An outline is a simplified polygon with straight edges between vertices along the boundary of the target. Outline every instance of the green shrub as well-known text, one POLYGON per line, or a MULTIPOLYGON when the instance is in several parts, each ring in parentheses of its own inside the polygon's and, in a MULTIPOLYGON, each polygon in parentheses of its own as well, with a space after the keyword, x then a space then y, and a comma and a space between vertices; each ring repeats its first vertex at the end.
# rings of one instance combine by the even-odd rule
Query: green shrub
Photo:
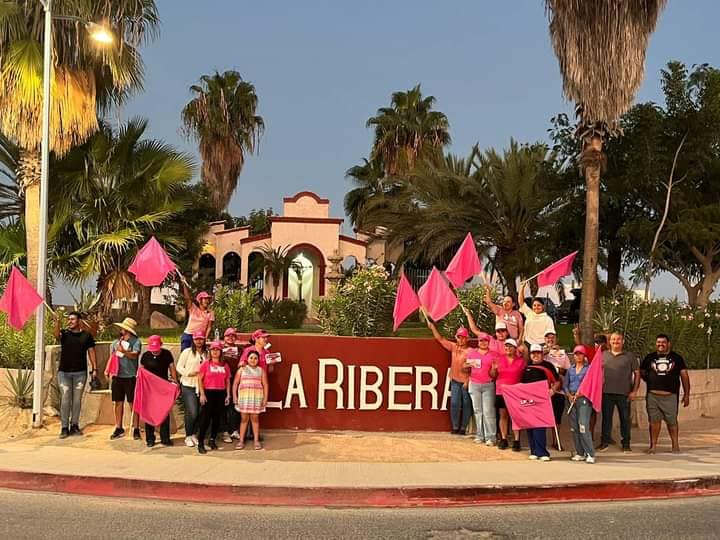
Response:
POLYGON ((244 289, 219 285, 215 288, 213 308, 215 313, 215 327, 222 332, 225 328, 233 327, 241 331, 246 331, 250 329, 257 315, 257 306, 255 300, 254 293, 244 289))
POLYGON ((34 372, 29 369, 18 369, 14 375, 11 370, 6 370, 7 379, 6 386, 11 395, 10 404, 16 407, 23 409, 32 408, 32 398, 34 383, 33 378, 34 372))
MULTIPOLYGON (((22 330, 18 331, 8 325, 6 313, 0 313, 0 367, 20 369, 32 369, 34 361, 35 326, 34 321, 28 322, 22 330)), ((49 313, 46 317, 46 324, 45 341, 46 345, 50 345, 55 344, 55 339, 52 335, 52 319, 49 313)))
POLYGON ((642 357, 655 349, 655 337, 662 332, 670 336, 673 349, 683 356, 690 368, 699 369, 707 367, 709 359, 710 367, 720 367, 720 339, 716 338, 720 330, 720 302, 711 303, 706 309, 693 309, 677 301, 657 300, 645 302, 633 294, 623 294, 600 299, 594 320, 595 330, 605 332, 620 331, 625 334, 626 349, 636 352, 642 357))
POLYGON ((317 314, 321 328, 325 334, 360 336, 382 336, 391 334, 393 321, 393 311, 396 283, 381 266, 361 267, 341 285, 334 293, 316 302, 317 314))
POLYGON ((279 300, 274 298, 261 298, 257 300, 258 306, 258 315, 261 321, 268 322, 274 309, 279 302, 279 300))
MULTIPOLYGON (((495 316, 488 306, 484 303, 484 287, 481 286, 464 289, 458 289, 456 292, 460 303, 468 309, 472 315, 478 328, 494 336, 495 316)), ((468 321, 461 308, 458 306, 443 319, 440 325, 440 331, 446 336, 453 337, 458 327, 463 326, 469 329, 468 321)))
POLYGON ((305 303, 289 299, 283 299, 275 303, 268 317, 263 320, 275 328, 279 328, 283 329, 290 328, 300 328, 302 325, 307 315, 307 307, 305 303))

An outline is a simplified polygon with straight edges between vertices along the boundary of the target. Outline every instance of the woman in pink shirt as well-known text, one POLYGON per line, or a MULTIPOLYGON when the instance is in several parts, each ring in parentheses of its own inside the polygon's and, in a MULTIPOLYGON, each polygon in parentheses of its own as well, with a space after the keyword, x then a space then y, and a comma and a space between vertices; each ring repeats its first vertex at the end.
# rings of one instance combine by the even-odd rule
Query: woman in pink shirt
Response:
POLYGON ((204 332, 206 339, 208 339, 215 319, 214 312, 210 307, 212 302, 212 296, 206 292, 203 291, 197 294, 194 302, 187 286, 183 283, 183 293, 185 301, 187 313, 187 325, 181 337, 180 345, 181 351, 192 346, 194 333, 199 331, 204 332))
MULTIPOLYGON (((510 338, 505 341, 505 354, 502 356, 498 356, 491 366, 490 375, 495 378, 496 392, 495 408, 499 410, 500 417, 499 424, 501 435, 501 439, 498 445, 498 449, 508 449, 508 443, 507 439, 510 423, 510 419, 504 399, 502 390, 505 385, 511 385, 519 383, 526 364, 525 360, 518 354, 517 347, 517 343, 514 339, 510 338)), ((520 451, 519 431, 513 430, 514 443, 512 447, 513 451, 520 451)))
POLYGON ((213 341, 210 345, 210 356, 209 361, 204 362, 199 366, 198 383, 201 407, 199 421, 198 450, 199 454, 206 454, 205 443, 205 436, 210 425, 211 430, 208 445, 212 450, 217 449, 216 440, 221 419, 230 400, 230 368, 225 362, 223 356, 223 343, 219 341, 213 341))
POLYGON ((497 354, 489 349, 490 335, 483 333, 478 333, 478 349, 469 349, 465 366, 471 368, 469 387, 469 391, 472 401, 477 429, 474 443, 484 443, 488 446, 494 446, 496 438, 495 382, 490 373, 493 362, 496 362, 497 354))

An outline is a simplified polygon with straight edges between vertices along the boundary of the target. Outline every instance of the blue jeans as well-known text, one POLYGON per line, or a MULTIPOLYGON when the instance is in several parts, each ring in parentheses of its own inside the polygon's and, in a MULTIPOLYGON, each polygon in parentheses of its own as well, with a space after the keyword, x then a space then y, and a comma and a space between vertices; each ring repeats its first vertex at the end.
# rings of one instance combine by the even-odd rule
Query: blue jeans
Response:
POLYGON ((184 333, 181 335, 180 346, 180 352, 191 347, 193 342, 193 339, 191 334, 184 333))
POLYGON ((495 382, 475 384, 477 383, 469 382, 469 392, 472 400, 476 424, 477 428, 476 439, 484 441, 494 442, 496 439, 496 430, 497 426, 495 404, 495 382))
POLYGON ((592 438, 592 434, 590 430, 590 420, 592 412, 592 406, 590 401, 584 397, 577 398, 569 413, 570 427, 573 436, 576 453, 582 456, 590 456, 594 457, 594 451, 592 438))
POLYGON ((58 371, 58 383, 61 401, 60 406, 60 415, 62 428, 68 428, 72 425, 78 425, 80 416, 81 409, 82 397, 87 378, 87 371, 68 372, 58 371))
POLYGON ((200 405, 198 396, 194 387, 188 387, 181 384, 181 393, 184 406, 184 424, 186 437, 196 434, 198 429, 198 418, 200 405))
POLYGON ((469 423, 472 410, 472 402, 468 390, 464 387, 464 383, 453 380, 452 379, 450 384, 451 396, 451 401, 450 412, 452 428, 455 431, 459 430, 465 432, 469 423))
POLYGON ((547 428, 544 427, 540 428, 526 429, 527 433, 530 450, 530 454, 539 457, 548 456, 550 455, 546 447, 546 432, 547 428))
POLYGON ((626 395, 620 394, 603 393, 601 409, 602 411, 602 435, 601 442, 604 444, 611 444, 612 422, 614 409, 617 407, 619 413, 621 434, 622 439, 621 443, 624 448, 629 447, 631 434, 630 429, 630 403, 626 395))

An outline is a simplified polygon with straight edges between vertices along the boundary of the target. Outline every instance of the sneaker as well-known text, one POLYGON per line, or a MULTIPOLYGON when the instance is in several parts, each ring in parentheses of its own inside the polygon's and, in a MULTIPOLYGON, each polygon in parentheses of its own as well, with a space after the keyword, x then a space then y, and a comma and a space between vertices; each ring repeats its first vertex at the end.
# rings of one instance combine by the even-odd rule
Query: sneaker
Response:
POLYGON ((68 428, 62 428, 59 437, 60 439, 64 439, 68 437, 70 433, 68 428))
POLYGON ((537 456, 533 454, 532 454, 528 456, 528 459, 531 460, 538 460, 538 456, 537 456))
POLYGON ((570 459, 573 461, 579 462, 580 461, 584 461, 586 458, 584 456, 577 454, 576 454, 570 459))
POLYGON ((541 456, 539 459, 539 461, 546 462, 551 461, 551 460, 550 456, 541 456))
POLYGON ((215 439, 210 438, 208 442, 208 445, 211 450, 217 450, 218 448, 215 439))
POLYGON ((173 446, 173 441, 169 439, 165 440, 161 440, 161 444, 165 446, 173 446))
POLYGON ((595 458, 592 456, 587 456, 585 459, 586 463, 590 464, 594 464, 595 462, 595 458))
POLYGON ((197 448, 199 453, 202 454, 207 454, 207 451, 204 445, 198 445, 197 448))
POLYGON ((141 440, 141 432, 139 428, 134 428, 133 433, 133 440, 141 440))
POLYGON ((512 450, 516 452, 518 452, 521 450, 520 441, 514 441, 512 446, 512 450))
POLYGON ((627 454, 628 453, 632 453, 632 450, 630 446, 625 446, 622 448, 622 452, 627 454))
POLYGON ((474 441, 475 444, 482 444, 484 441, 483 440, 479 438, 475 438, 474 441))
POLYGON ((223 442, 226 443, 232 443, 232 439, 230 434, 227 432, 223 432, 222 437, 223 442))
POLYGON ((199 442, 197 437, 196 435, 192 435, 191 438, 195 446, 199 446, 199 442))
POLYGON ((184 441, 186 447, 194 447, 195 445, 194 441, 193 441, 192 437, 185 437, 184 441))
POLYGON ((236 431, 233 431, 231 435, 230 434, 231 439, 238 440, 240 439, 240 435, 238 430, 234 430, 236 431))
POLYGON ((485 442, 485 444, 486 446, 491 447, 496 445, 496 442, 492 440, 489 440, 485 442))
POLYGON ((122 428, 116 428, 113 432, 110 437, 111 440, 114 440, 124 436, 126 431, 122 428))
POLYGON ((503 439, 499 442, 498 447, 498 449, 503 450, 507 449, 508 447, 508 443, 507 439, 503 439))
POLYGON ((153 440, 149 440, 146 442, 146 446, 149 448, 153 448, 155 445, 155 441, 153 440))
POLYGON ((601 443, 597 448, 598 451, 603 452, 608 450, 609 449, 609 445, 606 443, 601 443))
POLYGON ((82 430, 80 429, 78 424, 74 424, 70 426, 69 434, 72 436, 82 436, 83 434, 82 430))

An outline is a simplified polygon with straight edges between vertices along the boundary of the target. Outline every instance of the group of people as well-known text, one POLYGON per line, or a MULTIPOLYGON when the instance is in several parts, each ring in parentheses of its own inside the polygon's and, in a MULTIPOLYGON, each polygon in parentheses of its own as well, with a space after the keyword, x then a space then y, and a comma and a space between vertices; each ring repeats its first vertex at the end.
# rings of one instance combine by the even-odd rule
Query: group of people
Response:
MULTIPOLYGON (((119 334, 111 345, 111 354, 117 361, 107 363, 104 374, 110 381, 110 390, 114 408, 115 426, 109 438, 115 440, 126 436, 123 419, 125 403, 133 404, 138 371, 141 367, 153 375, 178 385, 184 410, 185 446, 196 448, 201 455, 218 448, 217 439, 220 434, 224 443, 231 443, 237 439, 236 449, 243 449, 248 438, 257 450, 262 449, 259 415, 265 411, 268 397, 268 372, 273 370, 266 360, 269 335, 264 329, 253 332, 249 342, 243 342, 234 327, 226 329, 222 339, 211 340, 210 335, 214 319, 210 295, 202 291, 192 300, 188 290, 184 288, 188 314, 188 320, 181 339, 180 354, 176 361, 169 349, 165 348, 160 335, 149 336, 144 353, 137 332, 137 323, 132 317, 115 324, 119 334)), ((89 361, 91 378, 97 377, 97 363, 94 335, 83 326, 82 314, 71 311, 67 316, 67 327, 63 330, 59 315, 55 317, 54 335, 61 345, 58 378, 60 393, 61 438, 82 434, 79 424, 83 393, 87 380, 89 361)), ((152 448, 156 443, 155 431, 159 428, 160 444, 171 446, 169 414, 158 426, 145 423, 146 445, 152 448)), ((132 439, 141 440, 140 418, 133 412, 132 439)))
MULTIPOLYGON (((578 328, 573 328, 574 344, 571 357, 559 346, 553 320, 545 311, 544 300, 535 297, 528 308, 524 301, 524 286, 520 286, 518 310, 512 296, 505 296, 500 305, 493 302, 487 287, 484 300, 495 315, 494 336, 479 329, 471 313, 463 307, 470 328, 457 328, 454 341, 444 338, 426 316, 427 324, 436 340, 451 354, 450 411, 452 434, 465 436, 472 415, 476 425, 475 442, 521 452, 520 432, 511 428, 511 420, 502 390, 508 385, 546 381, 557 428, 567 415, 575 449, 572 460, 595 463, 596 451, 606 451, 614 442, 611 437, 614 410, 618 411, 620 421, 621 447, 624 453, 631 453, 630 404, 636 398, 641 382, 645 381, 647 388, 646 406, 650 425, 650 443, 646 453, 655 453, 662 422, 666 422, 674 453, 680 452, 678 437, 678 413, 681 385, 683 406, 689 406, 690 380, 683 357, 671 349, 670 337, 661 333, 656 340, 656 349, 640 362, 636 354, 625 350, 623 333, 597 334, 592 345, 581 343, 578 328), (589 397, 578 391, 599 348, 604 377, 601 407, 601 440, 596 449, 593 438, 597 417, 589 397), (469 345, 470 331, 477 337, 477 348, 469 345)), ((526 429, 531 460, 547 461, 551 460, 547 445, 547 428, 526 429)), ((553 436, 557 437, 558 429, 552 429, 553 436)))

